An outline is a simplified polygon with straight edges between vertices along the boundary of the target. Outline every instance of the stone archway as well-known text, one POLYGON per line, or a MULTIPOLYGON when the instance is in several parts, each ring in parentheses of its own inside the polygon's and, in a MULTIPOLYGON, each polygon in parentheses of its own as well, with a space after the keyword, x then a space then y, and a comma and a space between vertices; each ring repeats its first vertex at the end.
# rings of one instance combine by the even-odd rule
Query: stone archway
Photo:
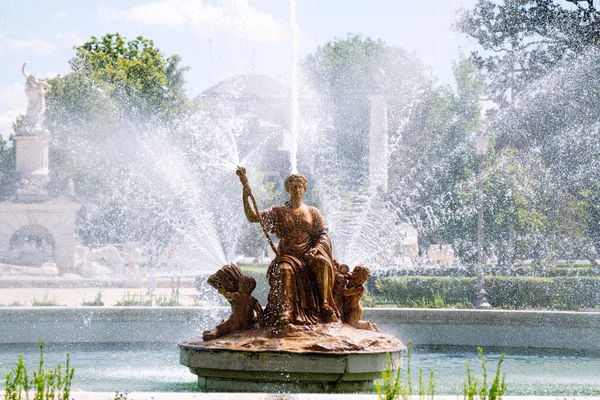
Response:
POLYGON ((14 265, 35 266, 41 266, 43 263, 54 260, 56 244, 53 236, 48 229, 40 225, 34 224, 30 224, 22 227, 13 233, 10 239, 7 257, 7 262, 14 265))
MULTIPOLYGON (((52 247, 52 259, 61 273, 74 272, 75 231, 74 227, 76 214, 81 205, 75 203, 59 201, 51 201, 43 203, 0 203, 0 259, 5 258, 10 251, 12 257, 22 251, 13 249, 18 249, 20 244, 30 235, 31 239, 35 241, 35 246, 46 249, 48 255, 52 247)), ((34 258, 35 264, 39 264, 39 260, 48 257, 34 258)), ((34 243, 27 245, 25 254, 34 243)), ((11 262, 0 260, 0 263, 15 264, 11 262)))

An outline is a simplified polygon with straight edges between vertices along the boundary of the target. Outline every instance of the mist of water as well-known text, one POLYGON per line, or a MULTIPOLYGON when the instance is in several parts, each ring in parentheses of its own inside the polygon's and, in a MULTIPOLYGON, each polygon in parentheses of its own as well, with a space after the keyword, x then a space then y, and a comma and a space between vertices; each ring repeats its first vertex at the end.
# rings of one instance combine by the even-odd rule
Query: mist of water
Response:
POLYGON ((297 159, 298 143, 298 124, 299 116, 298 93, 298 84, 299 80, 298 75, 298 58, 299 36, 299 28, 296 17, 296 8, 297 4, 296 0, 290 0, 290 18, 291 40, 292 63, 291 66, 291 124, 290 128, 291 134, 291 139, 290 160, 292 173, 297 173, 298 171, 297 159))

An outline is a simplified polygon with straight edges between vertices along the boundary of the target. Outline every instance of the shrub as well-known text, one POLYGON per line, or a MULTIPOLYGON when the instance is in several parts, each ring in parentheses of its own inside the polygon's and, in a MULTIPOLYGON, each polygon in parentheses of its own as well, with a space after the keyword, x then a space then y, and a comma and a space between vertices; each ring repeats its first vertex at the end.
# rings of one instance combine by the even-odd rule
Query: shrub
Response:
POLYGON ((485 281, 485 288, 488 300, 493 307, 499 307, 513 309, 523 307, 549 307, 552 302, 552 293, 551 289, 552 283, 552 278, 520 277, 496 276, 492 277, 488 276, 485 281))
POLYGON ((585 266, 581 267, 551 267, 546 270, 546 277, 553 277, 572 276, 570 277, 596 276, 598 275, 598 271, 595 267, 589 266, 585 266))
MULTIPOLYGON (((561 277, 551 278, 496 276, 486 276, 485 285, 488 300, 493 307, 510 309, 530 307, 539 308, 555 308, 565 310, 578 310, 584 307, 595 307, 600 305, 600 277, 561 277)), ((476 278, 422 277, 397 277, 379 279, 377 285, 383 300, 396 305, 410 307, 416 303, 454 304, 464 302, 466 298, 472 302, 475 292, 476 278)))
POLYGON ((460 303, 472 297, 474 290, 475 278, 471 277, 461 277, 457 278, 443 277, 427 277, 419 276, 411 277, 407 276, 405 277, 386 278, 377 280, 377 288, 385 300, 398 306, 405 306, 409 307, 416 301, 421 301, 424 299, 434 302, 436 297, 443 299, 443 303, 448 304, 460 303))

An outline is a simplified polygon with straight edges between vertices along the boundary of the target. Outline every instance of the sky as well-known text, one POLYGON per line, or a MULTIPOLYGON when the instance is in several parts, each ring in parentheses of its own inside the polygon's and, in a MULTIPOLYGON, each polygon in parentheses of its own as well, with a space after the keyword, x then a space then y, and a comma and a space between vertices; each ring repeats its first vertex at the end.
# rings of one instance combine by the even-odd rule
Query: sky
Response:
POLYGON ((182 58, 182 64, 191 68, 186 75, 186 88, 188 95, 194 97, 211 85, 236 74, 269 74, 281 79, 289 78, 291 71, 292 49, 290 21, 290 3, 295 3, 299 32, 299 60, 326 43, 355 32, 416 53, 441 84, 453 85, 452 66, 461 53, 467 54, 477 46, 473 41, 452 29, 457 9, 471 9, 477 0, 416 1, 412 0, 128 0, 1 0, 0 7, 0 134, 6 138, 10 134, 12 123, 20 113, 24 114, 27 106, 21 69, 24 62, 28 62, 28 72, 45 79, 70 72, 69 60, 75 53, 73 47, 82 44, 93 36, 100 37, 107 33, 118 32, 130 40, 140 35, 153 40, 165 55, 179 54, 182 58))

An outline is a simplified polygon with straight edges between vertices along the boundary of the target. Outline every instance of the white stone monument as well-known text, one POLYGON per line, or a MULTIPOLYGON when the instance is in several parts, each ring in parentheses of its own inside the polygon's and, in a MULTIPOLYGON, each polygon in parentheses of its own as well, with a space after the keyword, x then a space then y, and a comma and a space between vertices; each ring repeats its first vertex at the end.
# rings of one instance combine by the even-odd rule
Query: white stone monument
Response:
MULTIPOLYGON (((29 103, 23 126, 14 136, 16 144, 16 170, 21 178, 21 187, 12 201, 0 203, 0 264, 28 267, 40 267, 52 262, 56 264, 60 272, 72 272, 74 267, 75 235, 75 217, 80 205, 71 201, 71 196, 49 199, 45 187, 49 181, 49 131, 42 126, 45 109, 45 95, 52 89, 50 85, 37 79, 34 75, 27 75, 25 71, 26 62, 22 70, 26 80, 25 90, 29 103)), ((28 275, 31 275, 31 268, 28 268, 28 275)))
POLYGON ((371 102, 370 115, 369 156, 369 186, 372 190, 386 192, 388 187, 388 125, 386 97, 383 92, 381 84, 386 72, 379 68, 374 75, 374 79, 376 83, 376 90, 368 97, 371 102))
MULTIPOLYGON (((383 85, 383 81, 385 77, 385 71, 380 68, 374 72, 373 77, 375 84, 375 88, 372 93, 368 97, 371 103, 370 114, 369 155, 369 187, 371 191, 385 193, 388 189, 388 160, 389 156, 388 147, 388 128, 387 101, 383 85)), ((398 237, 403 237, 402 241, 394 246, 391 250, 395 257, 399 256, 407 259, 405 263, 411 263, 418 256, 418 239, 416 230, 411 224, 397 222, 395 215, 390 214, 390 219, 394 220, 398 237)))

